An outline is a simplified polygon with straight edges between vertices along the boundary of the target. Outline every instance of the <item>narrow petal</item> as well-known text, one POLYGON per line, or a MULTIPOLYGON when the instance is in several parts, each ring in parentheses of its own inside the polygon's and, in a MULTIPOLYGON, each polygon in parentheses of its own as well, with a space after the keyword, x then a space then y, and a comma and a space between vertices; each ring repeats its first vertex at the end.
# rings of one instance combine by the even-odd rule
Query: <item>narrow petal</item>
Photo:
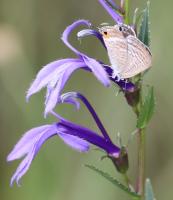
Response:
POLYGON ((98 116, 94 109, 90 103, 87 99, 86 97, 81 94, 77 92, 69 92, 64 94, 63 94, 60 99, 62 104, 64 100, 65 101, 68 100, 72 100, 76 103, 80 103, 76 100, 79 99, 84 103, 84 104, 92 116, 95 122, 100 130, 102 134, 105 138, 107 141, 111 141, 111 140, 107 132, 98 116))
POLYGON ((77 33, 77 37, 80 38, 82 38, 88 36, 95 36, 96 37, 101 41, 102 45, 106 48, 106 45, 105 44, 101 33, 95 30, 89 29, 85 29, 83 30, 82 30, 77 33))
POLYGON ((51 125, 42 125, 44 126, 37 127, 30 130, 26 132, 23 136, 15 146, 9 155, 8 154, 7 161, 12 161, 16 159, 19 159, 29 152, 31 148, 40 135, 41 134, 50 129, 51 125))
POLYGON ((60 77, 56 86, 53 90, 49 91, 50 94, 48 95, 46 100, 45 103, 45 109, 44 116, 46 117, 48 113, 52 110, 53 110, 53 109, 56 105, 57 104, 61 89, 63 88, 62 84, 63 80, 63 77, 60 77))
POLYGON ((88 56, 83 56, 84 61, 85 63, 91 70, 99 81, 106 87, 110 86, 110 81, 106 72, 102 65, 94 59, 92 58, 86 57, 88 56))
POLYGON ((66 120, 63 120, 57 124, 57 128, 59 131, 69 135, 75 136, 92 144, 102 149, 109 154, 114 154, 114 153, 118 154, 120 152, 120 148, 116 146, 110 141, 108 141, 104 138, 93 131, 89 129, 79 125, 73 123, 66 120))
MULTIPOLYGON (((11 185, 13 185, 13 183, 15 180, 18 185, 19 183, 19 181, 22 176, 27 172, 34 158, 37 154, 40 148, 44 143, 47 140, 51 137, 55 135, 56 135, 56 126, 54 125, 50 125, 49 128, 46 126, 45 130, 42 130, 39 135, 40 136, 36 137, 34 142, 32 142, 32 144, 26 156, 19 165, 17 169, 13 175, 11 179, 11 185)), ((39 126, 38 128, 40 128, 39 126)))
POLYGON ((115 10, 110 7, 111 6, 107 4, 105 0, 98 0, 100 3, 105 9, 114 20, 116 23, 123 23, 123 17, 116 12, 115 10))
POLYGON ((76 54, 79 56, 80 56, 83 54, 80 52, 70 44, 68 40, 69 36, 73 30, 77 27, 81 25, 84 25, 90 27, 91 25, 91 23, 89 21, 85 20, 78 20, 76 21, 72 24, 68 26, 65 30, 62 35, 62 40, 66 45, 67 46, 76 54))
POLYGON ((10 184, 12 186, 14 182, 15 180, 18 186, 19 185, 21 184, 19 182, 21 177, 26 173, 30 166, 34 157, 34 149, 32 149, 31 153, 26 156, 19 165, 17 169, 13 175, 11 179, 10 184))
POLYGON ((76 100, 77 96, 77 93, 75 92, 67 92, 69 93, 65 93, 61 95, 59 99, 59 103, 66 103, 74 105, 77 110, 81 109, 80 108, 80 102, 76 100))
POLYGON ((101 81, 106 87, 110 85, 110 82, 108 77, 102 65, 98 63, 95 59, 91 58, 90 58, 84 54, 80 52, 76 49, 69 43, 68 38, 71 33, 76 27, 80 25, 84 25, 91 26, 91 25, 88 21, 84 20, 80 20, 76 21, 72 24, 66 28, 62 36, 62 39, 65 44, 74 52, 80 57, 84 60, 85 64, 90 68, 99 81, 101 81))
POLYGON ((65 119, 59 115, 52 111, 51 110, 51 114, 55 116, 61 122, 57 123, 57 129, 58 131, 66 134, 75 136, 84 140, 102 149, 109 154, 116 154, 116 155, 120 152, 120 148, 112 143, 112 141, 108 140, 103 137, 99 135, 93 131, 80 125, 73 123, 65 119))
POLYGON ((78 59, 73 59, 69 58, 71 59, 64 59, 55 61, 48 64, 41 69, 38 73, 35 79, 31 85, 27 92, 26 99, 29 100, 30 96, 38 92, 39 91, 48 84, 48 83, 56 74, 54 73, 58 71, 56 70, 61 70, 64 65, 64 64, 69 63, 77 62, 80 60, 78 59))
POLYGON ((57 131, 57 132, 59 136, 67 145, 76 150, 80 152, 85 152, 89 151, 90 146, 88 142, 82 139, 81 139, 78 137, 72 135, 66 134, 62 132, 57 131))
POLYGON ((60 94, 66 83, 70 77, 73 72, 79 68, 86 66, 84 62, 79 62, 77 63, 68 64, 68 66, 64 72, 63 71, 61 75, 58 79, 56 86, 53 90, 52 90, 48 92, 51 94, 47 95, 46 103, 44 104, 46 105, 45 110, 45 116, 52 110, 53 110, 57 103, 60 96, 60 94))

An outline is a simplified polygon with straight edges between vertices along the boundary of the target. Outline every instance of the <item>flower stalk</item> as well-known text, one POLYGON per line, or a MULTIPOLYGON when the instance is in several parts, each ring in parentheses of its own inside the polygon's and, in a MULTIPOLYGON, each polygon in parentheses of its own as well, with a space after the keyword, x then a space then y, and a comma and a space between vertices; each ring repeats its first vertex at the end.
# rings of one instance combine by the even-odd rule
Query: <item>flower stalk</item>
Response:
MULTIPOLYGON (((145 173, 145 161, 146 163, 145 146, 146 136, 145 132, 146 128, 138 128, 136 134, 137 134, 137 138, 138 152, 137 151, 138 157, 138 172, 136 180, 136 186, 135 190, 141 197, 141 199, 144 199, 145 183, 145 178, 146 180, 145 173)), ((128 104, 133 110, 138 120, 141 110, 143 104, 142 87, 143 85, 141 80, 143 79, 142 74, 140 74, 133 78, 133 82, 135 83, 136 89, 132 92, 127 92, 129 91, 124 92, 124 94, 128 104)), ((125 10, 124 17, 124 22, 127 24, 129 24, 129 0, 122 0, 121 3, 121 8, 125 10)), ((126 183, 128 183, 128 178, 126 175, 126 183)))
MULTIPOLYGON (((145 178, 146 180, 145 173, 145 142, 146 138, 145 133, 146 128, 138 128, 136 133, 137 137, 137 142, 138 150, 137 155, 138 153, 138 172, 136 180, 136 192, 141 195, 141 198, 145 197, 144 196, 145 178)), ((142 89, 142 83, 142 82, 140 81, 136 82, 137 89, 132 93, 126 92, 125 93, 125 97, 127 101, 127 102, 131 107, 137 118, 137 121, 141 112, 142 104, 143 106, 142 89)))
POLYGON ((138 141, 138 173, 136 189, 137 193, 141 194, 142 198, 144 195, 145 178, 145 129, 138 129, 137 135, 138 141))
MULTIPOLYGON (((138 152, 137 151, 138 157, 138 172, 136 180, 136 192, 141 195, 141 199, 143 199, 144 195, 145 179, 146 179, 145 176, 145 132, 146 128, 138 128, 136 134, 137 134, 137 138, 138 152)), ((142 91, 142 83, 139 78, 136 83, 137 87, 137 90, 132 93, 125 93, 125 96, 128 103, 132 108, 138 120, 141 110, 143 104, 142 91)))

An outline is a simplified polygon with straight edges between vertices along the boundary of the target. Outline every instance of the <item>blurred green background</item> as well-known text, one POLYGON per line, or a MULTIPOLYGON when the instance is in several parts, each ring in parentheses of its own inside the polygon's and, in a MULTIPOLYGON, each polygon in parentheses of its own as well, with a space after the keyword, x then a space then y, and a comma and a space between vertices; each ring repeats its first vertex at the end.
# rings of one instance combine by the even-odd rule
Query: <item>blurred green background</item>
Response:
MULTIPOLYGON (((30 83, 34 78, 37 72, 42 66, 55 59, 75 56, 64 45, 60 39, 62 33, 66 26, 70 24, 77 19, 89 19, 96 27, 103 22, 108 22, 113 23, 112 20, 96 0, 89 0, 85 1, 77 0, 66 1, 60 0, 0 0, 0 120, 0 200, 7 200, 23 199, 28 200, 83 200, 92 199, 99 200, 128 199, 127 195, 120 191, 105 180, 83 166, 86 163, 95 165, 117 177, 118 179, 123 181, 121 176, 115 171, 109 160, 100 161, 101 153, 96 151, 91 151, 87 154, 81 154, 74 151, 68 147, 57 137, 51 139, 45 144, 32 164, 30 169, 21 182, 21 188, 14 185, 11 189, 9 185, 11 176, 19 162, 6 163, 6 157, 13 146, 25 131, 33 127, 46 123, 51 122, 53 118, 43 119, 44 98, 45 90, 34 96, 27 105, 25 101, 25 94, 30 83)), ((173 109, 173 91, 171 87, 173 86, 172 51, 173 47, 172 36, 173 27, 171 23, 173 16, 172 8, 173 4, 171 0, 164 1, 158 0, 151 0, 151 10, 150 14, 153 61, 153 68, 145 78, 146 83, 154 84, 157 101, 157 109, 147 132, 147 177, 151 178, 157 199, 173 199, 173 193, 172 187, 173 183, 173 159, 172 155, 173 137, 171 129, 173 109)), ((130 108, 127 106, 122 94, 116 96, 118 89, 114 86, 108 89, 104 88, 95 78, 92 74, 82 71, 78 71, 73 75, 64 91, 79 91, 85 94, 96 109, 99 115, 114 141, 116 133, 121 132, 123 139, 123 143, 127 144, 129 134, 135 129, 135 117, 130 108)), ((91 37, 83 40, 80 45, 73 34, 71 41, 75 46, 96 58, 102 59, 103 61, 108 62, 107 56, 103 48, 97 40, 91 37)), ((69 106, 61 106, 57 109, 62 115, 73 121, 84 125, 97 131, 97 129, 86 109, 82 107, 79 112, 74 112, 74 109, 69 106)), ((136 169, 137 165, 136 160, 136 143, 135 139, 129 143, 130 159, 131 164, 129 174, 135 181, 136 169)), ((132 10, 136 7, 144 8, 146 1, 142 0, 131 0, 131 6, 132 10)))

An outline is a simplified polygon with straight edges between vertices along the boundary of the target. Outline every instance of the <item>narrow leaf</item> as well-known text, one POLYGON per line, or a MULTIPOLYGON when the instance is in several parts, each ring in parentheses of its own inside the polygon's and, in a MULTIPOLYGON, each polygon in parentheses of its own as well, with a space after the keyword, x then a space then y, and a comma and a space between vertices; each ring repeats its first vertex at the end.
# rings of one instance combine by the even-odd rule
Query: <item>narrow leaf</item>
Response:
POLYGON ((129 194, 135 198, 139 199, 140 197, 138 194, 132 191, 117 180, 109 175, 110 174, 106 173, 99 169, 91 165, 84 165, 97 173, 102 176, 109 181, 114 185, 116 186, 125 192, 129 194))
POLYGON ((151 182, 149 179, 147 179, 145 185, 145 200, 156 200, 154 196, 154 195, 151 182))
POLYGON ((153 87, 150 87, 148 91, 148 93, 145 98, 143 105, 142 105, 141 109, 137 122, 137 128, 141 128, 141 129, 146 127, 152 117, 152 116, 154 112, 155 104, 154 91, 153 87))
POLYGON ((140 21, 143 16, 143 11, 140 11, 140 13, 138 8, 136 8, 133 15, 133 25, 136 27, 138 27, 138 25, 140 21))
POLYGON ((139 31, 138 37, 140 40, 141 41, 147 46, 150 46, 150 37, 149 22, 149 9, 150 3, 148 0, 147 5, 148 6, 144 9, 143 14, 143 15, 139 31))

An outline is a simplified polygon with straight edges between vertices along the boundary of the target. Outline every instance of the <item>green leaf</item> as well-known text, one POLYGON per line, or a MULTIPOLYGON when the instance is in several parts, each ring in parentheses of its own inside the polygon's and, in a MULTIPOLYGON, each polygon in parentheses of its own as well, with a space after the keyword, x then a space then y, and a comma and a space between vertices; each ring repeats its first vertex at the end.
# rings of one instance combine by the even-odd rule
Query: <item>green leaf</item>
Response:
POLYGON ((138 27, 138 25, 140 21, 143 16, 143 12, 145 11, 140 11, 140 13, 138 8, 136 8, 133 15, 133 25, 134 23, 135 27, 138 27))
POLYGON ((117 180, 109 175, 110 174, 106 173, 99 169, 91 165, 84 165, 97 173, 102 176, 109 181, 114 185, 116 186, 125 192, 129 194, 135 198, 138 199, 141 197, 136 193, 132 191, 117 180))
POLYGON ((143 14, 143 15, 139 31, 138 37, 140 40, 141 41, 147 46, 150 46, 150 37, 149 22, 149 9, 150 3, 148 0, 147 5, 148 6, 144 9, 143 14))
POLYGON ((140 110, 140 112, 137 122, 137 128, 141 128, 142 129, 146 127, 152 117, 152 116, 154 112, 155 104, 154 91, 153 87, 150 87, 148 91, 148 93, 140 110))
POLYGON ((154 196, 154 195, 151 182, 149 179, 147 179, 145 185, 145 200, 156 200, 154 196))

